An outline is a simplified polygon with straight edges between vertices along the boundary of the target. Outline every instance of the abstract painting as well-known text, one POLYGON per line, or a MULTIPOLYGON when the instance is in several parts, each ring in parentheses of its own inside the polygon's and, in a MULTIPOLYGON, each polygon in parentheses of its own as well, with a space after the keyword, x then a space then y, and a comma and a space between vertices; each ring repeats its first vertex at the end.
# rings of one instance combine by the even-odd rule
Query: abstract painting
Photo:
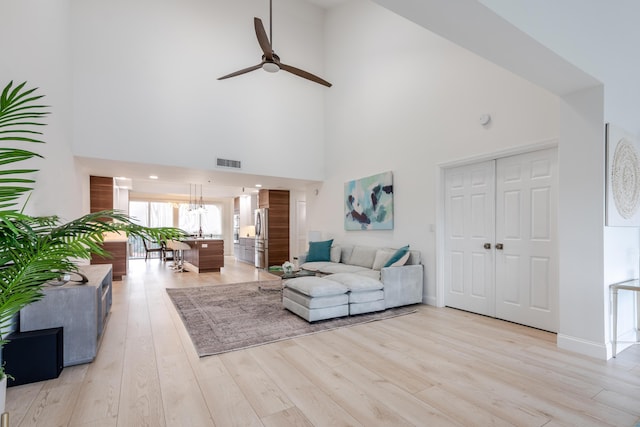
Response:
POLYGON ((345 184, 344 201, 345 199, 345 230, 389 230, 393 229, 393 176, 391 171, 347 182, 345 184))
POLYGON ((640 145, 635 138, 618 127, 607 124, 606 129, 606 208, 606 226, 640 226, 640 145))

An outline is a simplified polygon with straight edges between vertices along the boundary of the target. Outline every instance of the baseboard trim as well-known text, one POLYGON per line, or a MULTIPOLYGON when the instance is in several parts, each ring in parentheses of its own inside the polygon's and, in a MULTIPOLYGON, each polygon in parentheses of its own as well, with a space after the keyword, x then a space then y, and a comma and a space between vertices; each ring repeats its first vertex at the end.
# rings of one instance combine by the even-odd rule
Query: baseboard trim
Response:
POLYGON ((436 306, 437 308, 437 300, 435 296, 428 296, 424 298, 423 299, 423 303, 427 305, 436 306))
POLYGON ((557 344, 558 348, 567 350, 602 360, 607 360, 611 355, 611 349, 610 345, 586 340, 558 333, 557 338, 557 344))

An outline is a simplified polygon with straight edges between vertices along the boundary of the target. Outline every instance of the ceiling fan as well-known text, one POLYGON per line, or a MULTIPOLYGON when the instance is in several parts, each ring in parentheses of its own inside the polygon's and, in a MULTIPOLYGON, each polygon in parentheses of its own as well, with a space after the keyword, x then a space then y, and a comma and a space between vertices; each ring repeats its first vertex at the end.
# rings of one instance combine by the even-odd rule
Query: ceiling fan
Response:
POLYGON ((218 80, 221 80, 241 75, 261 68, 268 72, 274 73, 280 70, 283 70, 298 76, 328 87, 332 87, 332 84, 321 78, 313 74, 295 67, 282 63, 279 56, 274 51, 272 45, 272 0, 269 1, 270 12, 270 33, 268 38, 261 19, 254 16, 254 26, 258 42, 263 52, 261 63, 232 73, 218 78, 218 80))

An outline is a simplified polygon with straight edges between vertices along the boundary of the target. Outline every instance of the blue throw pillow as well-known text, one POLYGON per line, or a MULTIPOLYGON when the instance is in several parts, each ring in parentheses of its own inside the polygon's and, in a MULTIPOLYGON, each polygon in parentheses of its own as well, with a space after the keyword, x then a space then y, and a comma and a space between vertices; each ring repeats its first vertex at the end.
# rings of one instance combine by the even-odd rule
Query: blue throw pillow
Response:
POLYGON ((305 262, 326 261, 330 261, 330 252, 333 241, 333 239, 330 240, 317 242, 309 242, 309 249, 307 257, 305 262))
POLYGON ((391 266, 398 261, 408 253, 409 249, 409 245, 406 245, 395 252, 389 260, 385 263, 384 267, 389 267, 391 266))

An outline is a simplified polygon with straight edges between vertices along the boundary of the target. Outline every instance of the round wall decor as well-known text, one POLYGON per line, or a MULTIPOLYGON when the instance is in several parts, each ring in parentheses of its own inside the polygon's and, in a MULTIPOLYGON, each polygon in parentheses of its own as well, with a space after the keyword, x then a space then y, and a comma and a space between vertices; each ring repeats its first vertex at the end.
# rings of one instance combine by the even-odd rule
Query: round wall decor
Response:
POLYGON ((617 145, 613 157, 611 173, 611 179, 613 198, 617 209, 620 215, 625 219, 632 218, 637 211, 640 204, 640 156, 630 141, 622 138, 617 145))

